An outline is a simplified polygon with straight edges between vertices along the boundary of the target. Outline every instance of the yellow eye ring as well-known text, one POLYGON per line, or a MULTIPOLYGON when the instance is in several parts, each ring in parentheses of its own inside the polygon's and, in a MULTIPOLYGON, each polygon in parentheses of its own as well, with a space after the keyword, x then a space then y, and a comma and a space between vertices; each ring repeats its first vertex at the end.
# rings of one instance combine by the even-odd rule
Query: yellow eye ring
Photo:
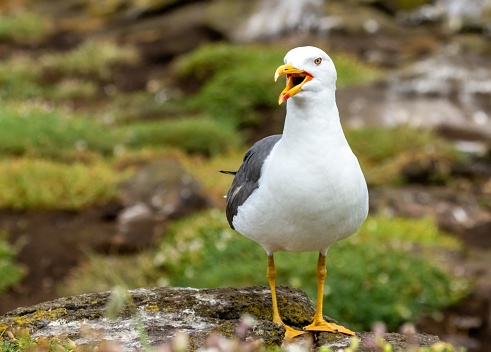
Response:
POLYGON ((313 61, 315 65, 320 65, 322 62, 322 58, 318 57, 319 58, 314 59, 314 61, 313 61))

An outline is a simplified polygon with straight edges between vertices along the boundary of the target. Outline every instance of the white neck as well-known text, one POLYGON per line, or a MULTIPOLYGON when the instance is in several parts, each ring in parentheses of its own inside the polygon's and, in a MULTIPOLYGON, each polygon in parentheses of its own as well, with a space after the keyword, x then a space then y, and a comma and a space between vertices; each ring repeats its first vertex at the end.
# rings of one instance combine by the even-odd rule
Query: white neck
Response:
POLYGON ((305 92, 307 96, 303 97, 299 95, 291 98, 287 101, 287 111, 282 140, 282 146, 292 151, 300 149, 315 151, 321 146, 336 146, 347 145, 347 143, 340 123, 339 114, 335 100, 335 94, 334 90, 326 89, 317 93, 305 92))

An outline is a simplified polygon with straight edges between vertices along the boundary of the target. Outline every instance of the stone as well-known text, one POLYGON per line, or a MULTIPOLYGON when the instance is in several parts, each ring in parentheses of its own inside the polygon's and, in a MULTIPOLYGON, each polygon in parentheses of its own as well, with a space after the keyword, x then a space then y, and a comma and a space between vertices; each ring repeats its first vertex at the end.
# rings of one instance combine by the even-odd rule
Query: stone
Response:
POLYGON ((402 126, 434 130, 455 141, 474 141, 483 144, 478 149, 485 152, 487 143, 491 138, 491 117, 488 112, 491 108, 491 71, 487 62, 470 53, 466 53, 463 45, 440 46, 431 57, 422 59, 389 76, 389 78, 366 87, 353 87, 338 90, 337 97, 340 114, 347 125, 352 127, 375 126, 395 127, 402 126))
MULTIPOLYGON (((49 338, 55 336, 66 336, 78 346, 113 342, 122 346, 121 350, 140 350, 145 339, 151 347, 170 343, 173 338, 181 342, 187 340, 191 351, 216 343, 215 333, 227 338, 234 338, 238 336, 244 341, 259 341, 267 346, 278 346, 283 344, 284 328, 272 322, 271 294, 268 288, 260 286, 243 288, 198 289, 165 287, 97 293, 61 298, 56 300, 14 310, 0 317, 0 328, 21 327, 29 329, 32 337, 49 338), (245 320, 247 324, 247 331, 243 329, 245 320), (140 326, 145 334, 139 332, 140 326), (187 338, 182 337, 183 332, 187 338)), ((300 328, 309 323, 314 312, 313 304, 304 292, 299 290, 281 286, 277 289, 279 309, 285 322, 294 327, 300 328)), ((313 335, 307 333, 299 341, 303 343, 313 343, 318 346, 325 345, 336 349, 346 347, 350 344, 350 338, 343 334, 317 333, 313 335)), ((424 346, 429 346, 439 341, 438 337, 424 334, 417 334, 411 338, 392 333, 385 335, 385 339, 395 346, 405 348, 409 343, 424 346)), ((361 343, 359 351, 371 351, 374 339, 372 333, 358 333, 358 337, 361 343)))
POLYGON ((235 32, 235 39, 239 41, 252 41, 271 38, 277 38, 287 33, 300 33, 305 34, 315 32, 319 30, 323 21, 326 17, 324 13, 324 5, 322 1, 312 0, 297 1, 297 2, 277 0, 265 0, 267 1, 256 2, 256 9, 242 26, 238 26, 235 32))
POLYGON ((491 203, 489 203, 489 196, 472 190, 458 190, 443 186, 434 186, 430 187, 415 185, 400 187, 386 187, 370 190, 370 209, 374 212, 380 212, 398 216, 414 218, 431 217, 435 219, 442 230, 458 235, 467 245, 477 248, 491 248, 491 238, 489 229, 491 228, 491 214, 487 209, 491 203))
POLYGON ((118 187, 118 197, 124 208, 117 216, 117 234, 113 241, 116 248, 132 250, 140 242, 139 248, 143 248, 153 243, 156 238, 164 233, 168 219, 173 219, 187 215, 208 205, 208 201, 202 192, 199 184, 189 173, 185 172, 178 162, 171 160, 163 159, 154 161, 142 167, 132 178, 121 183, 118 187))

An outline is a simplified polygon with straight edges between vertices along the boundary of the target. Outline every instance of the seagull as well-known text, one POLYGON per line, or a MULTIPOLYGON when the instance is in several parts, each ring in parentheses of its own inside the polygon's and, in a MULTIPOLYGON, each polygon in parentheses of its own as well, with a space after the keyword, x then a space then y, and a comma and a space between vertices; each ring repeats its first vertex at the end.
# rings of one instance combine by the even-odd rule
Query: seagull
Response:
POLYGON ((278 67, 274 76, 275 81, 282 75, 286 75, 286 86, 279 96, 278 103, 286 102, 286 116, 283 134, 270 136, 258 141, 247 151, 237 172, 224 172, 234 174, 234 179, 226 197, 226 216, 231 228, 260 244, 267 253, 267 276, 272 296, 273 322, 282 324, 286 328, 285 339, 291 339, 308 331, 319 331, 354 335, 354 332, 342 326, 325 320, 322 313, 327 251, 332 244, 354 234, 368 216, 368 192, 365 179, 357 159, 350 148, 343 132, 335 99, 337 73, 331 58, 319 48, 307 46, 294 48, 286 54, 283 65, 278 67), (318 284, 316 310, 312 323, 300 330, 289 327, 282 321, 278 309, 276 295, 276 271, 273 254, 278 251, 297 252, 319 251, 316 271, 318 284))

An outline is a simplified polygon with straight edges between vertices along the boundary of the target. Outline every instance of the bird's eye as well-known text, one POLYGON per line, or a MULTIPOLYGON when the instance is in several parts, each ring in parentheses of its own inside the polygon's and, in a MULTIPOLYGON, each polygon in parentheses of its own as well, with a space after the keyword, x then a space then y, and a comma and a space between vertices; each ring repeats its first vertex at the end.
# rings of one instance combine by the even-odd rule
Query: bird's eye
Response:
POLYGON ((315 59, 314 62, 315 65, 320 65, 322 62, 322 58, 319 57, 315 59))

